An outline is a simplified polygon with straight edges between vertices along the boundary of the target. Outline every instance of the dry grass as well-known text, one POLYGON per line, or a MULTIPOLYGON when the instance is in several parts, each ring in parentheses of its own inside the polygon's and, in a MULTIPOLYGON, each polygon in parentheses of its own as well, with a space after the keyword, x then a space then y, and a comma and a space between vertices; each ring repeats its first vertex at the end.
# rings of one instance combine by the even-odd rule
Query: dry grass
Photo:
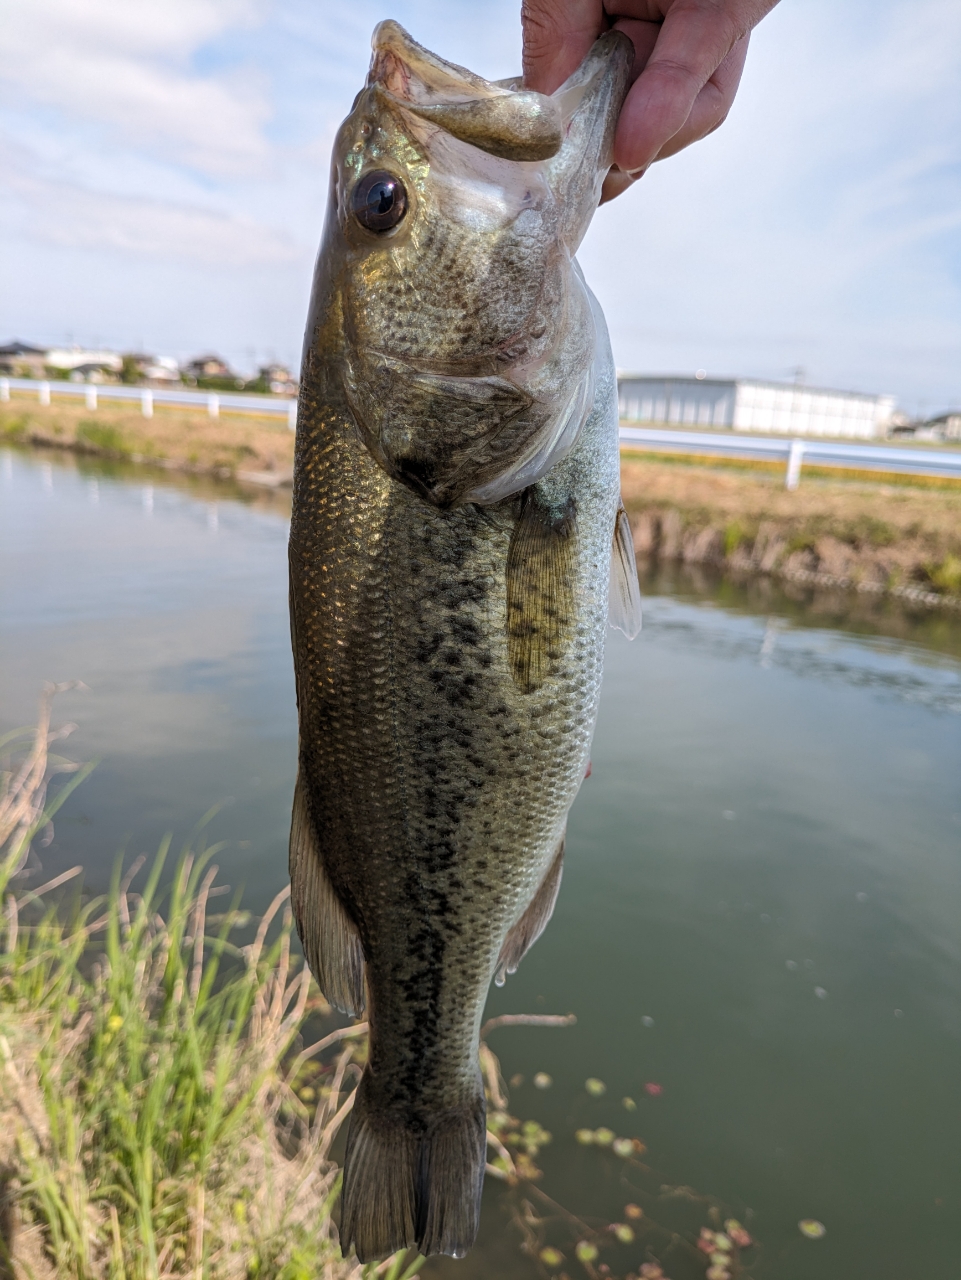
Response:
POLYGON ((799 489, 791 493, 783 487, 783 467, 776 474, 711 466, 668 463, 627 454, 622 457, 622 489, 628 511, 670 507, 721 525, 736 520, 757 525, 764 519, 807 526, 817 521, 830 526, 836 536, 860 530, 865 540, 877 540, 879 545, 887 545, 895 539, 920 539, 935 545, 957 546, 961 541, 961 488, 869 482, 861 480, 811 478, 803 473, 799 489))
POLYGON ((804 475, 799 489, 791 493, 783 487, 783 475, 759 470, 670 462, 627 454, 622 461, 622 493, 635 530, 635 546, 640 555, 722 564, 743 572, 773 573, 785 577, 922 597, 929 603, 961 596, 961 487, 948 485, 913 485, 804 475))
POLYGON ((10 402, 0 404, 0 440, 65 448, 100 456, 156 463, 170 468, 232 476, 241 470, 288 472, 292 469, 294 436, 283 419, 224 412, 216 419, 204 412, 155 404, 153 418, 144 418, 137 406, 102 401, 95 411, 74 400, 54 400, 50 406, 38 405, 36 398, 13 392, 10 402))

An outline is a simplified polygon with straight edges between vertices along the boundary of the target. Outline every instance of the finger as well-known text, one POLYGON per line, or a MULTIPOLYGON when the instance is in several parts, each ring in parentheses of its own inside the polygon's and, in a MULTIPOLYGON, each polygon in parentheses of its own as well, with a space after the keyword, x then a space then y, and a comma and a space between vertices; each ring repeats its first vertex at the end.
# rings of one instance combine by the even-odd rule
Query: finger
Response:
POLYGON ((523 70, 525 87, 547 94, 553 93, 578 67, 598 37, 609 26, 600 0, 523 0, 521 13, 523 36, 523 70))
MULTIPOLYGON (((703 88, 759 18, 773 6, 773 0, 731 0, 721 5, 714 0, 690 0, 670 6, 652 54, 631 90, 621 114, 615 145, 615 159, 621 169, 632 170, 649 165, 663 148, 685 125, 703 88)), ((720 110, 734 98, 723 93, 715 104, 720 110)), ((725 89, 736 88, 736 77, 724 77, 725 89)), ((736 58, 731 65, 732 71, 738 65, 736 58)))
POLYGON ((688 118, 680 129, 667 141, 658 153, 656 159, 663 160, 713 132, 725 121, 733 104, 743 69, 750 37, 746 36, 738 42, 697 96, 688 118))
POLYGON ((643 170, 633 175, 627 174, 613 165, 606 176, 603 183, 600 204, 606 203, 620 195, 630 187, 643 175, 643 170))
POLYGON ((636 80, 648 62, 656 46, 661 30, 661 22, 618 17, 614 22, 614 28, 630 37, 634 48, 634 59, 632 73, 632 80, 636 80))

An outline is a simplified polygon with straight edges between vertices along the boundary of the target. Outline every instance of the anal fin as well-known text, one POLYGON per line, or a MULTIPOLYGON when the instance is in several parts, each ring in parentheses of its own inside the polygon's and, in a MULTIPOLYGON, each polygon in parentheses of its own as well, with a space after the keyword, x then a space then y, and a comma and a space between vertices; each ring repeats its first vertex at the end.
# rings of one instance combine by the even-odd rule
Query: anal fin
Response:
POLYGON ((495 974, 495 984, 503 986, 507 975, 516 971, 522 958, 544 930, 552 915, 559 891, 562 875, 565 840, 562 836, 547 873, 521 917, 510 930, 501 949, 495 974))
POLYGON ((618 510, 615 524, 612 553, 609 605, 609 620, 611 627, 621 630, 629 639, 633 639, 641 630, 642 620, 641 597, 630 525, 625 508, 621 505, 618 510))
POLYGON ((325 872, 311 819, 305 785, 299 773, 295 789, 290 836, 289 861, 292 906, 308 965, 326 999, 340 1011, 355 1016, 362 1014, 366 1004, 364 957, 358 932, 335 892, 325 872))

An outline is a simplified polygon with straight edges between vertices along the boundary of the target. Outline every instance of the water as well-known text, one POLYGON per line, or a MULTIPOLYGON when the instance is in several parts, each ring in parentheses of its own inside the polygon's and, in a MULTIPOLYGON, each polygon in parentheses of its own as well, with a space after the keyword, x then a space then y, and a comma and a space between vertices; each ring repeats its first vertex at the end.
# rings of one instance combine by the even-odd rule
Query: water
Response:
MULTIPOLYGON (((749 1223, 764 1247, 751 1275, 779 1280, 952 1279, 961 1271, 961 1109, 958 1104, 961 974, 961 621, 843 597, 789 596, 765 584, 744 588, 683 575, 646 582, 645 631, 632 645, 613 634, 591 775, 571 815, 564 885, 552 925, 502 991, 493 991, 487 1012, 576 1013, 572 1029, 500 1029, 491 1038, 507 1076, 522 1075, 511 1109, 540 1121, 555 1137, 542 1154, 545 1191, 593 1221, 623 1219, 623 1205, 641 1194, 614 1155, 575 1144, 574 1129, 604 1125, 645 1142, 656 1180, 713 1196, 749 1223), (828 1228, 822 1241, 804 1240, 796 1223, 810 1216, 828 1228), (607 1093, 595 1100, 582 1087, 589 1075, 604 1080, 607 1093), (534 1071, 554 1077, 549 1091, 532 1088, 534 1071)), ((247 905, 260 906, 284 883, 296 731, 286 615, 285 502, 53 457, 7 452, 1 457, 2 729, 30 720, 41 680, 80 678, 91 688, 59 698, 56 717, 79 722, 67 754, 102 761, 65 808, 50 847, 39 851, 46 872, 83 862, 92 888, 104 885, 117 850, 151 850, 167 828, 184 833, 216 802, 210 833, 228 843, 218 859, 229 882, 247 884, 247 905)), ((487 1192, 481 1244, 465 1263, 433 1262, 425 1274, 521 1277, 537 1273, 517 1252, 494 1183, 487 1192)))

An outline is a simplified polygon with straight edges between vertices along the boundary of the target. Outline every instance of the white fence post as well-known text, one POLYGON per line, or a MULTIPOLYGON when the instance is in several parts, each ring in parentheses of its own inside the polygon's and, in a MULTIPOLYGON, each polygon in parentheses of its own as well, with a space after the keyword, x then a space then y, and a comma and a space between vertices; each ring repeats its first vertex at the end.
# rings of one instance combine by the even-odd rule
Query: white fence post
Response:
POLYGON ((785 480, 785 488, 793 492, 799 485, 804 449, 804 441, 795 438, 791 443, 785 480))
POLYGON ((10 388, 9 379, 5 378, 0 378, 0 401, 7 402, 10 398, 10 388))
POLYGON ((85 405, 88 410, 96 410, 98 406, 98 400, 96 385, 88 384, 85 389, 85 405))
POLYGON ((143 418, 152 418, 153 414, 153 394, 151 390, 146 389, 141 392, 141 409, 143 418))
POLYGON ((40 404, 49 406, 51 402, 50 382, 44 381, 40 383, 38 395, 40 404))
POLYGON ((297 426, 297 418, 298 400, 291 400, 288 407, 288 413, 287 418, 289 430, 296 431, 297 426))
POLYGON ((209 416, 213 418, 219 417, 220 407, 219 397, 215 394, 209 394, 207 401, 207 407, 209 416))

